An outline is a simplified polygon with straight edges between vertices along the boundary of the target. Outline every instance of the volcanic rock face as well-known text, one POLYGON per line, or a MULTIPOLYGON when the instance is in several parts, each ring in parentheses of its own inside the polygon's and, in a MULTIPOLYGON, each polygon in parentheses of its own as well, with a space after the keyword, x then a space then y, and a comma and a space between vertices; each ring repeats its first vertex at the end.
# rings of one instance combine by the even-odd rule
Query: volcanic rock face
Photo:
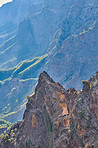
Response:
POLYGON ((38 84, 35 89, 35 94, 28 99, 28 102, 26 106, 26 109, 23 116, 23 120, 19 123, 15 124, 13 128, 9 131, 8 137, 5 135, 1 143, 0 147, 3 148, 54 148, 75 148, 92 147, 97 148, 98 144, 97 142, 98 136, 97 138, 98 126, 97 120, 98 118, 98 104, 97 100, 98 96, 98 83, 97 85, 98 77, 98 73, 87 81, 83 81, 84 87, 83 85, 83 90, 79 91, 77 91, 73 88, 67 90, 67 91, 58 83, 54 82, 52 78, 45 72, 44 72, 40 74, 38 84), (16 131, 16 133, 12 135, 12 131, 13 129, 13 133, 16 131))

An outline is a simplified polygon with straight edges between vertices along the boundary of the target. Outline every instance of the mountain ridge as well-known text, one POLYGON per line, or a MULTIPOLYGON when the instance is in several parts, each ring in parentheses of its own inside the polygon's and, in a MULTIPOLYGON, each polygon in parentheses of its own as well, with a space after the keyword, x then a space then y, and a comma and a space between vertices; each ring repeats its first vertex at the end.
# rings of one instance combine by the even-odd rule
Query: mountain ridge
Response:
POLYGON ((30 96, 26 105, 26 109, 23 116, 23 120, 19 123, 17 123, 10 129, 9 133, 2 137, 1 146, 1 148, 12 148, 10 147, 17 148, 27 147, 32 148, 30 147, 39 148, 37 147, 49 148, 53 147, 54 148, 60 147, 61 148, 74 148, 72 147, 78 148, 82 148, 87 146, 97 148, 97 120, 98 116, 97 111, 97 103, 96 105, 97 98, 97 94, 98 87, 97 83, 98 79, 98 70, 95 75, 88 80, 87 81, 83 81, 83 88, 81 91, 77 91, 73 88, 66 90, 57 82, 55 82, 45 71, 40 74, 37 86, 36 86, 34 95, 30 96))
MULTIPOLYGON (((5 24, 5 26, 0 25, 0 44, 3 43, 0 47, 0 105, 0 120, 5 120, 9 121, 13 123, 22 118, 22 115, 25 109, 26 97, 27 95, 31 95, 38 80, 39 74, 43 71, 47 71, 55 81, 59 81, 64 88, 67 89, 70 87, 73 87, 77 90, 82 88, 81 81, 88 78, 93 75, 97 68, 98 63, 97 50, 98 44, 96 39, 98 35, 97 26, 98 25, 97 18, 97 1, 95 0, 59 0, 53 0, 49 1, 43 2, 45 3, 31 5, 28 13, 24 6, 24 10, 29 14, 25 17, 20 15, 20 9, 18 19, 22 16, 21 22, 15 20, 19 25, 15 31, 11 23, 5 24), (20 107, 22 109, 20 112, 20 107), (15 116, 16 111, 17 115, 15 116), (8 33, 8 37, 6 36, 8 33), (4 43, 2 39, 4 39, 4 43)), ((23 9, 22 3, 26 1, 21 1, 21 5, 23 9)), ((10 20, 14 17, 10 15, 10 20)), ((19 0, 15 2, 20 2, 19 0)), ((5 10, 4 14, 7 12, 5 10)), ((2 16, 3 18, 3 11, 2 16)))

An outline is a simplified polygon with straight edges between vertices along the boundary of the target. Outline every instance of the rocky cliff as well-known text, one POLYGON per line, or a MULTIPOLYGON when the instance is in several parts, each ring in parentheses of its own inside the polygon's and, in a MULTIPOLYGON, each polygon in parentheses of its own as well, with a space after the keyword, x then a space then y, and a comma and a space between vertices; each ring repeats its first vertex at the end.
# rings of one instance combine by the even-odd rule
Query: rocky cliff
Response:
POLYGON ((98 31, 98 24, 97 20, 98 16, 97 9, 97 0, 46 0, 36 0, 36 4, 34 0, 15 0, 11 3, 7 4, 0 8, 0 72, 0 120, 2 119, 8 121, 12 123, 20 120, 25 108, 25 99, 27 95, 31 95, 33 92, 32 86, 34 88, 38 78, 39 74, 43 71, 47 71, 52 77, 55 81, 59 81, 62 86, 66 89, 70 87, 74 87, 76 89, 81 89, 81 82, 83 79, 87 79, 94 74, 93 72, 97 70, 98 56, 97 57, 98 51, 97 49, 98 45, 97 41, 98 31), (43 1, 45 3, 39 3, 43 1), (17 114, 15 117, 15 112, 17 114), (10 21, 8 24, 8 20, 10 21), (21 109, 21 113, 19 112, 21 109))
POLYGON ((79 91, 77 91, 73 88, 71 88, 66 91, 59 83, 54 81, 46 72, 44 72, 40 74, 37 86, 36 86, 34 95, 28 98, 28 102, 26 105, 26 109, 23 116, 23 120, 19 123, 16 124, 11 128, 9 133, 4 136, 2 136, 2 138, 0 146, 2 148, 85 148, 97 148, 98 146, 98 121, 97 123, 98 115, 98 72, 91 78, 87 81, 82 81, 83 85, 83 89, 79 91))

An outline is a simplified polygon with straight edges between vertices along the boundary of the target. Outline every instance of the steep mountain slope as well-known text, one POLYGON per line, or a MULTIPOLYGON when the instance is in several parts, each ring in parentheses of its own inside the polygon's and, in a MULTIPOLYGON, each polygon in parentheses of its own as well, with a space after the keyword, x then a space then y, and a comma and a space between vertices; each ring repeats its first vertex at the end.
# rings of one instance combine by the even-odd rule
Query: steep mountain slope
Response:
MULTIPOLYGON (((2 50, 4 50, 3 54, 2 55, 2 59, 1 64, 6 62, 14 58, 15 59, 17 59, 12 62, 13 64, 14 62, 15 66, 17 61, 17 64, 22 60, 36 56, 43 55, 41 54, 47 53, 47 50, 48 46, 52 39, 55 32, 59 29, 60 25, 60 24, 67 16, 70 8, 73 3, 73 1, 71 0, 66 2, 63 0, 60 2, 59 0, 56 6, 54 1, 52 6, 46 2, 44 4, 40 4, 32 5, 31 8, 28 13, 28 16, 20 23, 16 37, 15 37, 6 44, 2 50), (6 55, 8 54, 9 56, 6 55), (67 5, 68 3, 68 7, 67 5), (6 49, 8 50, 5 50, 6 49)), ((4 64, 3 67, 4 68, 5 68, 4 64)), ((0 57, 1 59, 1 55, 0 57)))
MULTIPOLYGON (((9 3, 6 4, 1 7, 0 8, 0 52, 4 51, 4 52, 12 47, 13 43, 13 39, 15 39, 15 35, 16 36, 19 24, 24 18, 25 17, 27 16, 29 11, 33 4, 34 5, 38 5, 36 4, 42 2, 42 0, 38 1, 40 2, 33 0, 13 0, 13 2, 9 3)), ((9 60, 9 57, 8 60, 7 59, 7 55, 6 57, 7 52, 6 54, 5 52, 5 56, 6 60, 5 61, 7 61, 9 60)), ((2 64, 4 61, 1 62, 0 60, 0 64, 2 64)), ((13 56, 13 58, 18 58, 14 56, 13 56)), ((17 41, 14 41, 14 45, 15 43, 17 41)), ((2 54, 4 54, 3 52, 2 54)), ((1 59, 1 55, 0 57, 1 59)), ((2 58, 3 60, 3 57, 2 58)))
MULTIPOLYGON (((24 100, 26 96, 33 93, 32 87, 34 88, 37 82, 38 75, 45 70, 54 78, 54 80, 58 81, 67 89, 74 86, 76 90, 77 89, 81 89, 81 80, 88 78, 96 71, 98 66, 97 47, 98 47, 97 38, 98 33, 97 30, 97 19, 98 15, 97 10, 97 0, 52 0, 44 1, 44 3, 38 3, 31 5, 32 1, 21 1, 17 0, 10 4, 17 6, 16 4, 20 3, 20 5, 17 9, 15 9, 17 17, 13 17, 12 15, 15 12, 10 10, 8 14, 10 18, 10 24, 6 22, 8 26, 5 25, 3 29, 1 24, 1 36, 5 41, 0 47, 0 105, 0 119, 5 119, 11 122, 21 119, 25 106, 26 100, 24 100), (18 29, 14 32, 15 28, 10 31, 10 27, 13 27, 12 23, 17 26, 18 23, 19 25, 18 29), (27 4, 25 13, 24 15, 23 6, 21 2, 27 4), (2 32, 6 30, 6 27, 8 32, 6 38, 2 32), (23 17, 28 13, 28 14, 23 20, 23 17), (30 5, 30 10, 27 12, 29 8, 30 5), (18 22, 22 19, 21 23, 18 22)), ((9 5, 2 6, 2 10, 6 6, 9 10, 9 5)), ((5 10, 4 17, 5 18, 7 12, 5 10)), ((8 19, 3 19, 6 21, 8 19)))
POLYGON ((25 108, 26 99, 26 95, 32 94, 34 89, 35 84, 37 83, 38 71, 46 62, 46 60, 45 60, 48 55, 45 55, 41 57, 37 57, 31 60, 27 61, 26 60, 21 62, 20 64, 15 67, 11 69, 3 70, 0 71, 0 105, 1 103, 0 110, 0 120, 1 118, 11 121, 9 122, 14 122, 20 119, 21 119, 23 112, 25 108), (14 115, 15 113, 19 115, 15 116, 14 115))
POLYGON ((97 104, 98 98, 98 72, 91 78, 87 81, 83 81, 83 88, 81 91, 77 91, 73 88, 74 89, 68 89, 67 91, 58 83, 54 82, 52 78, 45 72, 44 72, 40 74, 39 78, 38 83, 35 89, 35 94, 28 99, 28 103, 27 103, 25 112, 23 116, 23 120, 19 123, 15 124, 8 134, 7 134, 3 137, 2 135, 1 148, 20 148, 27 147, 32 148, 32 147, 36 148, 40 147, 41 148, 70 148, 77 148, 92 147, 97 148, 98 144, 98 137, 97 133, 98 129, 98 121, 97 123, 98 114, 97 110, 98 108, 97 104))
POLYGON ((62 44, 58 43, 57 42, 56 47, 54 43, 54 48, 52 51, 51 50, 48 58, 47 69, 48 73, 50 73, 55 80, 59 80, 62 85, 66 88, 75 86, 75 89, 81 89, 81 80, 88 78, 93 74, 93 72, 97 70, 98 64, 98 44, 97 40, 98 34, 98 22, 95 22, 93 28, 89 28, 88 30, 83 32, 78 35, 73 35, 62 41, 62 44))

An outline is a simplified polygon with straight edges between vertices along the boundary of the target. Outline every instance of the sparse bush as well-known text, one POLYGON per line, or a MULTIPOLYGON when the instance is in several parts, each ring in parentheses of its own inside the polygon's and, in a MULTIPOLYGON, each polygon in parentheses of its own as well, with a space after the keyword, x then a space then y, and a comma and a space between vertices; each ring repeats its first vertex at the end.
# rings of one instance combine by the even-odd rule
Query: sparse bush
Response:
POLYGON ((83 84, 87 81, 84 80, 82 80, 82 84, 83 84))
POLYGON ((30 96, 28 94, 26 97, 27 101, 28 100, 30 96))
POLYGON ((88 148, 89 145, 87 143, 84 147, 84 148, 88 148))
POLYGON ((11 142, 15 139, 13 138, 8 139, 9 142, 11 142))
POLYGON ((13 136, 15 135, 14 130, 12 128, 10 135, 13 136))
POLYGON ((90 83, 90 90, 92 87, 92 80, 90 83))
POLYGON ((17 132, 17 128, 15 128, 15 135, 17 132))
POLYGON ((7 133, 3 138, 6 143, 9 141, 9 135, 7 133))
POLYGON ((4 134, 1 134, 0 137, 2 140, 4 136, 4 134))
POLYGON ((10 135, 13 135, 13 131, 14 131, 12 128, 10 135))

